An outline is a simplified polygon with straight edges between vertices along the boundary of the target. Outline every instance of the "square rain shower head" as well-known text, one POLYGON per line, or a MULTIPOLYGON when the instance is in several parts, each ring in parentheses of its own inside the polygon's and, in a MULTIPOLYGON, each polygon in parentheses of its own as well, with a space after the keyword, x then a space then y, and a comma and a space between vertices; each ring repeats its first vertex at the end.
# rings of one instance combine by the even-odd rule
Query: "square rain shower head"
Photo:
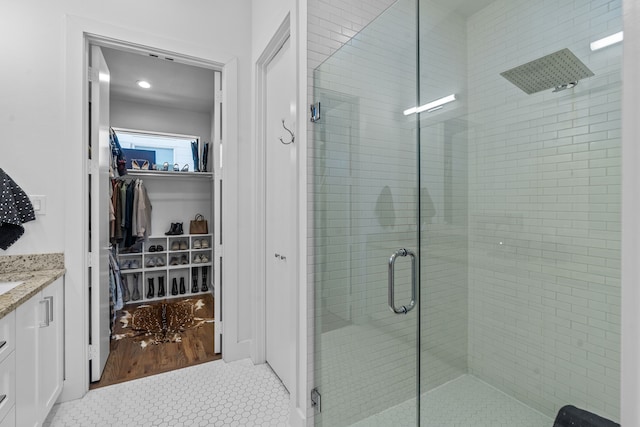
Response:
POLYGON ((577 83, 581 79, 592 76, 595 74, 567 48, 561 50, 503 72, 499 74, 508 80, 526 93, 531 94, 545 90, 555 88, 565 88, 569 85, 577 83))

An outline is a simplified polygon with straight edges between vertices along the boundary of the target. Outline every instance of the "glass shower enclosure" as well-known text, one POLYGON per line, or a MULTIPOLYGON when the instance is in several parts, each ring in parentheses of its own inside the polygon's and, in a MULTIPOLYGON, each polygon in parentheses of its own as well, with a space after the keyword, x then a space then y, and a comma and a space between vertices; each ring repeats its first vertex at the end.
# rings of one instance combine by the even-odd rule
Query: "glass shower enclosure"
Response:
POLYGON ((586 0, 581 2, 506 0, 398 0, 318 67, 314 73, 314 102, 321 102, 321 119, 312 124, 314 296, 314 383, 322 398, 321 412, 315 413, 315 426, 551 426, 558 409, 568 404, 619 421, 620 346, 621 44, 592 51, 591 42, 622 30, 621 0, 586 0))

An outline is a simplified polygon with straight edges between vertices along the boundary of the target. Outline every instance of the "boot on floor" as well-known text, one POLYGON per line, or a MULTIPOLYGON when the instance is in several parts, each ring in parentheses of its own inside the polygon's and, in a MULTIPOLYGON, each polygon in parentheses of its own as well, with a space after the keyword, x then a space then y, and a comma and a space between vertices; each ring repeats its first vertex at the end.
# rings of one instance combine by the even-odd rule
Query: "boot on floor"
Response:
POLYGON ((153 277, 149 277, 148 280, 148 291, 146 297, 148 299, 150 299, 154 297, 155 289, 154 283, 154 279, 153 277))
POLYGON ((207 278, 207 269, 208 268, 204 267, 202 269, 202 282, 201 291, 204 292, 208 291, 207 278))
POLYGON ((161 276, 159 277, 158 278, 158 292, 157 296, 159 297, 163 297, 165 296, 164 277, 165 276, 161 276))
POLYGON ((133 285, 132 300, 135 301, 139 300, 141 298, 140 295, 138 279, 138 275, 137 274, 133 274, 133 285))

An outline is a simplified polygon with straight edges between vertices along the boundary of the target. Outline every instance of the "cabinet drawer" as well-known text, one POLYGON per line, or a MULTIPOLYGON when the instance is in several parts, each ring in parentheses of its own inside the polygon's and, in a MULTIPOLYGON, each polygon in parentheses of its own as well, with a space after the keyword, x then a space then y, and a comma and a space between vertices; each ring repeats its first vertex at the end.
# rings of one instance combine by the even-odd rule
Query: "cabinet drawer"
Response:
POLYGON ((14 350, 15 346, 15 310, 0 319, 0 362, 4 360, 7 356, 10 353, 14 350))
POLYGON ((0 365, 0 400, 0 419, 3 419, 7 414, 15 405, 15 352, 11 352, 0 365))

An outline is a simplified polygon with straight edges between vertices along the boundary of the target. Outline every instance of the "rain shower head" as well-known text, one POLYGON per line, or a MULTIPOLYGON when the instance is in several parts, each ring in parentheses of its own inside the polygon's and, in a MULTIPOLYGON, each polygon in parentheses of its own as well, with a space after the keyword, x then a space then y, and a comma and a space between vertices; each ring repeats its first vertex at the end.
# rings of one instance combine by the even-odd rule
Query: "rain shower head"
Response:
POLYGON ((557 91, 569 88, 575 86, 580 79, 590 77, 595 74, 567 48, 556 52, 511 69, 499 74, 501 75, 526 93, 531 94, 541 91, 553 88, 557 91))

